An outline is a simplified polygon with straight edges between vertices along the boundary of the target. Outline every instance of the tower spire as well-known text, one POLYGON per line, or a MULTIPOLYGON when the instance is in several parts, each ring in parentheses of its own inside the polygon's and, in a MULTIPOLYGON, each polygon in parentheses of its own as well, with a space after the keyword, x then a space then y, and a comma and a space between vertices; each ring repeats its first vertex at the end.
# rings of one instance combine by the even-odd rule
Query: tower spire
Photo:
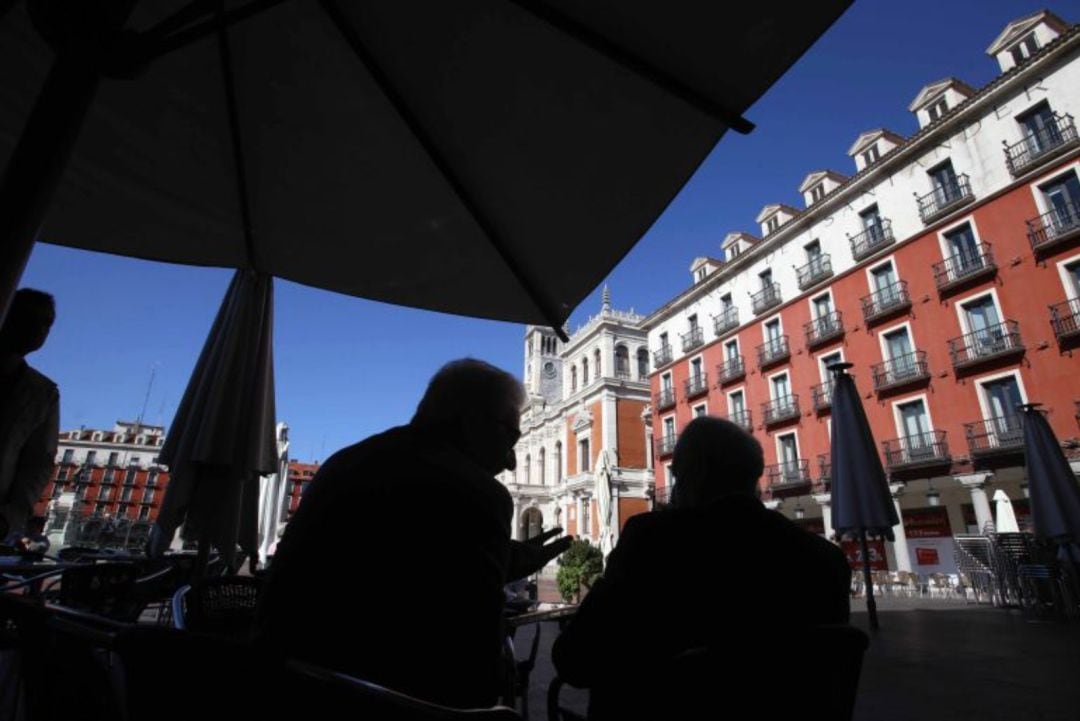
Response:
POLYGON ((605 284, 602 293, 602 312, 611 312, 611 297, 610 290, 607 284, 605 284))

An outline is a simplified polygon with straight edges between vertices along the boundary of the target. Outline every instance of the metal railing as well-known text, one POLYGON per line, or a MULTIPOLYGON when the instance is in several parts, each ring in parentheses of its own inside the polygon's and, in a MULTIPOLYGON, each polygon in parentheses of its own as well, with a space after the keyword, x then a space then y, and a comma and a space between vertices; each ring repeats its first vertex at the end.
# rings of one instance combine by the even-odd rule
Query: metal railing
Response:
POLYGON ((833 270, 831 264, 831 258, 829 254, 821 254, 814 257, 806 264, 796 269, 799 289, 804 290, 817 282, 833 275, 833 270))
POLYGON ((930 376, 926 355, 925 351, 914 351, 914 352, 898 356, 872 366, 873 384, 876 392, 926 379, 930 376))
POLYGON ((660 438, 657 443, 658 449, 658 454, 661 456, 666 456, 673 453, 677 440, 677 435, 667 435, 660 438))
POLYGON ((898 312, 901 309, 910 307, 911 303, 907 288, 907 281, 899 280, 891 285, 860 299, 865 322, 870 322, 894 312, 898 312))
POLYGON ((844 334, 844 329, 841 312, 836 309, 805 324, 804 328, 807 345, 812 347, 836 338, 844 334))
POLYGON ((1080 230, 1080 199, 1075 199, 1026 222, 1030 244, 1034 251, 1040 251, 1072 236, 1080 230))
POLYGON ((707 392, 708 388, 707 373, 701 372, 686 379, 684 383, 685 391, 687 399, 707 392))
POLYGON ((674 388, 663 388, 658 393, 656 397, 656 407, 659 411, 675 405, 676 401, 675 391, 674 388))
POLYGON ((974 248, 955 253, 944 260, 932 265, 937 289, 942 291, 961 283, 996 272, 997 267, 989 245, 984 243, 977 243, 974 248))
POLYGON ((813 407, 816 413, 830 408, 833 391, 835 387, 834 382, 830 380, 811 387, 813 407))
POLYGON ((1007 320, 1002 323, 996 324, 948 341, 949 354, 954 368, 960 368, 991 359, 1023 351, 1024 347, 1019 331, 1019 324, 1015 321, 1007 320))
POLYGON ((694 325, 688 333, 681 335, 681 341, 682 349, 684 353, 688 352, 693 349, 702 345, 704 341, 702 328, 694 325))
POLYGON ((881 218, 880 222, 871 225, 858 234, 849 238, 854 260, 859 261, 867 257, 880 249, 894 243, 894 238, 891 227, 891 220, 881 218))
POLYGON ((1060 340, 1080 335, 1080 298, 1075 298, 1049 307, 1051 316, 1051 324, 1056 337, 1060 340))
POLYGON ((936 187, 929 193, 917 197, 920 216, 924 223, 929 223, 941 217, 953 209, 973 198, 970 187, 968 176, 961 174, 943 184, 936 187))
POLYGON ((751 296, 753 313, 760 314, 782 302, 779 283, 772 282, 751 296))
POLYGON ((743 410, 732 413, 727 416, 727 420, 738 425, 748 432, 752 431, 753 425, 751 411, 747 409, 743 409, 743 410))
POLYGON ((1055 114, 1048 124, 1034 132, 1027 133, 1023 139, 1012 145, 1006 143, 1004 149, 1007 165, 1012 176, 1019 176, 1039 164, 1041 160, 1049 159, 1057 151, 1077 142, 1078 136, 1072 116, 1055 114))
POLYGON ((790 356, 790 351, 788 341, 788 336, 784 335, 757 346, 757 353, 759 362, 759 366, 765 366, 782 361, 790 356))
POLYGON ((669 364, 673 357, 671 345, 664 344, 659 350, 653 352, 653 361, 654 367, 660 367, 669 364))
POLYGON ((717 336, 721 335, 739 326, 738 309, 733 306, 723 310, 720 314, 714 316, 714 331, 717 336))
POLYGON ((942 464, 951 460, 944 431, 933 431, 884 441, 883 446, 887 468, 892 469, 915 466, 934 465, 942 464))
POLYGON ((717 366, 717 372, 720 383, 728 383, 744 376, 745 374, 745 365, 741 354, 727 360, 717 366))
POLYGON ((765 471, 769 487, 779 487, 810 484, 809 462, 805 459, 799 459, 792 461, 788 461, 766 466, 765 471))
POLYGON ((1021 417, 1019 413, 1015 413, 986 420, 963 424, 970 454, 974 456, 1013 451, 1022 449, 1024 441, 1021 417))
POLYGON ((775 399, 762 405, 764 421, 765 425, 771 425, 795 418, 799 417, 800 411, 798 396, 794 394, 791 394, 786 396, 775 399))
POLYGON ((819 482, 825 484, 831 482, 831 458, 830 454, 818 454, 818 460, 819 482))

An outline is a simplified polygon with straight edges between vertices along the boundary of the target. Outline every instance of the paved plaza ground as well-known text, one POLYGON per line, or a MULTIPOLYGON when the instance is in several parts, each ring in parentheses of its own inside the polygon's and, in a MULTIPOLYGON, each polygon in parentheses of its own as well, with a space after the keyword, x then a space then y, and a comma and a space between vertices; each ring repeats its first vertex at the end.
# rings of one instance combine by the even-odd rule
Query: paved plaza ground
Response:
MULTIPOLYGON (((865 660, 854 717, 858 721, 1080 721, 1080 623, 1069 624, 1025 615, 1019 611, 966 603, 962 600, 886 598, 879 600, 880 631, 873 633, 865 660)), ((551 643, 559 631, 554 623, 542 624, 540 650, 530 689, 530 717, 535 721, 546 719, 545 695, 553 674, 550 659, 551 643)), ((570 689, 564 690, 563 703, 584 712, 586 694, 570 689)), ((853 625, 868 630, 868 618, 862 600, 853 602, 853 625)), ((521 628, 517 642, 519 654, 527 651, 534 628, 521 628)), ((769 718, 764 707, 755 718, 769 718)), ((805 672, 819 674, 824 670, 816 667, 805 672)), ((783 687, 782 676, 777 676, 778 691, 783 687)), ((807 709, 807 718, 813 718, 812 708, 807 709)))

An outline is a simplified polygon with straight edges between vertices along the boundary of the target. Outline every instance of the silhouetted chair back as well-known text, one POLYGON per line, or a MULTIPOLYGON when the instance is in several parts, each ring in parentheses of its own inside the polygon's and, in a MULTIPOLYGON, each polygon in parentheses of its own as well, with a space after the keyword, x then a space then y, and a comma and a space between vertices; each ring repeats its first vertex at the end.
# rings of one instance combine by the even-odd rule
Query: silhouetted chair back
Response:
POLYGON ((205 579, 193 585, 180 588, 174 597, 173 608, 173 619, 175 627, 202 633, 238 638, 248 638, 254 620, 262 582, 257 578, 231 576, 205 579))
POLYGON ((134 563, 102 562, 67 568, 62 573, 57 600, 61 606, 115 620, 132 621, 136 619, 144 604, 136 595, 136 584, 138 569, 134 563))

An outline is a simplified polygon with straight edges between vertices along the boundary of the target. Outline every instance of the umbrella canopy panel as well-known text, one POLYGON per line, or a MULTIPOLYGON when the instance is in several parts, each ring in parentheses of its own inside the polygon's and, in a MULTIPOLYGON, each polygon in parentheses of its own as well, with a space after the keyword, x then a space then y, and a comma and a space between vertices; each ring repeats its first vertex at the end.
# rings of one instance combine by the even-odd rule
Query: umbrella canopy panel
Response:
MULTIPOLYGON (((43 241, 156 260, 202 265, 249 267, 312 286, 403 305, 520 322, 559 324, 648 229, 723 134, 843 11, 848 2, 801 3, 593 2, 510 0, 320 2, 295 0, 276 4, 228 28, 254 251, 249 259, 237 202, 236 173, 217 34, 212 32, 155 59, 134 77, 104 79, 42 229, 43 241)), ((6 163, 53 58, 20 5, 0 19, 0 162, 6 163)), ((138 31, 154 27, 188 2, 147 0, 137 4, 128 26, 138 31)), ((227 11, 246 5, 227 1, 227 11)))

